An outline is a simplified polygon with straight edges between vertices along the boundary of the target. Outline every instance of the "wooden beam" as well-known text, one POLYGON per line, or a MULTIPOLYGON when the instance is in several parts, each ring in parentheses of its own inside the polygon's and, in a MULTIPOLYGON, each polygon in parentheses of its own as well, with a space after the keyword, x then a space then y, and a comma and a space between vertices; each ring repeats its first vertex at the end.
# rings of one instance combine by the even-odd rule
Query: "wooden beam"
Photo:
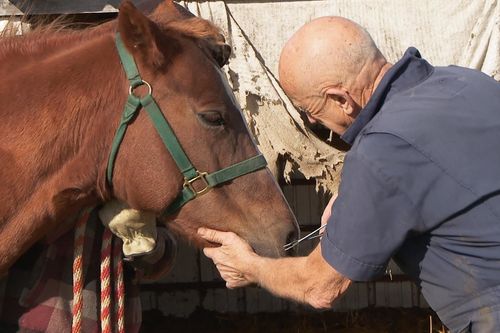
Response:
MULTIPOLYGON (((67 14, 90 13, 107 13, 116 12, 118 7, 122 0, 0 0, 0 16, 7 17, 15 15, 15 16, 27 14, 39 15, 48 14, 67 14)), ((278 2, 281 0, 226 0, 226 3, 255 3, 278 2)), ((160 2, 165 0, 133 0, 134 3, 160 2)), ((192 2, 208 2, 217 0, 192 0, 192 2)), ((286 0, 292 2, 305 0, 286 0)), ((311 1, 320 1, 318 0, 308 0, 311 1)))
POLYGON ((7 16, 28 14, 32 14, 36 15, 41 14, 65 14, 88 13, 97 13, 116 12, 121 0, 49 0, 40 1, 28 0, 0 0, 0 16, 7 16))
POLYGON ((16 7, 6 0, 1 0, 0 5, 0 16, 6 16, 19 15, 23 13, 16 7))

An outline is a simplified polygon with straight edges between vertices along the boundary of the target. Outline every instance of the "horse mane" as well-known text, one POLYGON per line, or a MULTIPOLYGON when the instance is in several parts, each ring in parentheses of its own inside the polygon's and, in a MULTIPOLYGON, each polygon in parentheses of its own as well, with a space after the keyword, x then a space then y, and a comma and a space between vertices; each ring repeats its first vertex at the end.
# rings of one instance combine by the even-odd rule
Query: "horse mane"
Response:
POLYGON ((165 23, 157 22, 161 29, 166 30, 166 33, 173 32, 181 36, 194 40, 207 56, 215 61, 219 67, 224 66, 227 62, 231 53, 231 49, 229 45, 227 45, 222 31, 210 21, 196 17, 184 17, 182 19, 176 18, 165 23))
MULTIPOLYGON (((6 33, 0 34, 0 59, 1 59, 13 53, 20 55, 26 55, 36 53, 39 51, 46 50, 50 46, 71 42, 81 41, 91 37, 107 29, 111 30, 114 26, 115 20, 99 24, 89 24, 89 27, 82 29, 75 30, 73 27, 82 24, 69 22, 65 16, 49 21, 46 18, 43 24, 36 24, 36 27, 26 31, 23 30, 23 35, 15 35, 15 29, 11 29, 6 33)), ((185 37, 197 40, 202 40, 217 44, 224 44, 224 38, 219 28, 207 20, 193 16, 194 17, 178 16, 169 20, 164 20, 158 15, 153 15, 150 17, 164 32, 173 32, 185 37)))
MULTIPOLYGON (((88 24, 88 26, 82 29, 74 29, 75 26, 81 25, 81 23, 70 22, 67 16, 63 16, 49 20, 49 16, 40 18, 30 29, 22 29, 22 33, 19 35, 16 30, 12 28, 4 31, 0 36, 0 60, 13 54, 21 56, 26 55, 32 55, 44 51, 50 50, 52 47, 70 42, 75 42, 82 41, 95 35, 96 33, 101 32, 104 27, 109 26, 108 22, 100 24, 88 24), (82 31, 88 32, 90 33, 82 33, 82 31)), ((21 24, 27 24, 22 18, 21 24)))

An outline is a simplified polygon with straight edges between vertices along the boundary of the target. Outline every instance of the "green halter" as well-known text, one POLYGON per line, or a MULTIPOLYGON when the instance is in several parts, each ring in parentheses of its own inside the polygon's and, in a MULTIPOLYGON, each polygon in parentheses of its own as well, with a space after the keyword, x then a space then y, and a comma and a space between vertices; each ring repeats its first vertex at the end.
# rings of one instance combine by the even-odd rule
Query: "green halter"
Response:
POLYGON ((259 155, 212 173, 198 171, 191 163, 186 155, 172 129, 164 117, 152 95, 152 87, 145 81, 141 77, 132 55, 126 49, 118 32, 115 40, 120 59, 130 84, 129 94, 122 117, 121 121, 114 138, 107 166, 107 182, 112 187, 114 165, 119 148, 129 124, 140 110, 144 108, 148 114, 162 140, 184 177, 184 183, 182 191, 172 203, 162 212, 161 216, 167 216, 173 214, 185 204, 199 195, 207 193, 211 188, 252 172, 265 168, 267 163, 263 155, 259 155), (133 89, 145 84, 149 89, 148 95, 140 98, 133 94, 133 89), (199 180, 204 182, 204 188, 198 191, 193 187, 193 183, 199 180))

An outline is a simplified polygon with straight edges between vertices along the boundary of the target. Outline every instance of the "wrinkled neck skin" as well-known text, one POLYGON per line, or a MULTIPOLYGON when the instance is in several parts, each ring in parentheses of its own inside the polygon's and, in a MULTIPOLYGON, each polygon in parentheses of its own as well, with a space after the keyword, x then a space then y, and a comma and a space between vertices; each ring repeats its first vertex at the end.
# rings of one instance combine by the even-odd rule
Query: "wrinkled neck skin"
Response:
POLYGON ((392 64, 388 62, 383 58, 371 64, 371 68, 365 71, 360 74, 358 88, 353 89, 356 97, 356 100, 362 108, 364 108, 375 91, 379 84, 382 79, 386 73, 392 66, 392 64))

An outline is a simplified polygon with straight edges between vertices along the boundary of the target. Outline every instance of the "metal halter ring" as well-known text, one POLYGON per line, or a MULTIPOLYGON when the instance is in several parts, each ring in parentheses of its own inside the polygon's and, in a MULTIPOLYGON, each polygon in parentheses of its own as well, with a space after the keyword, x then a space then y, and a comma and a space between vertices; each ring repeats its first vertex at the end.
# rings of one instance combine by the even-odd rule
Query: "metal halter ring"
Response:
MULTIPOLYGON (((148 90, 148 95, 151 95, 152 93, 152 88, 150 84, 146 81, 145 80, 141 80, 141 82, 132 86, 132 84, 129 88, 129 95, 134 95, 135 97, 135 94, 133 94, 133 90, 140 86, 145 85, 147 86, 149 91, 148 90)), ((136 97, 138 97, 137 95, 136 97)))

